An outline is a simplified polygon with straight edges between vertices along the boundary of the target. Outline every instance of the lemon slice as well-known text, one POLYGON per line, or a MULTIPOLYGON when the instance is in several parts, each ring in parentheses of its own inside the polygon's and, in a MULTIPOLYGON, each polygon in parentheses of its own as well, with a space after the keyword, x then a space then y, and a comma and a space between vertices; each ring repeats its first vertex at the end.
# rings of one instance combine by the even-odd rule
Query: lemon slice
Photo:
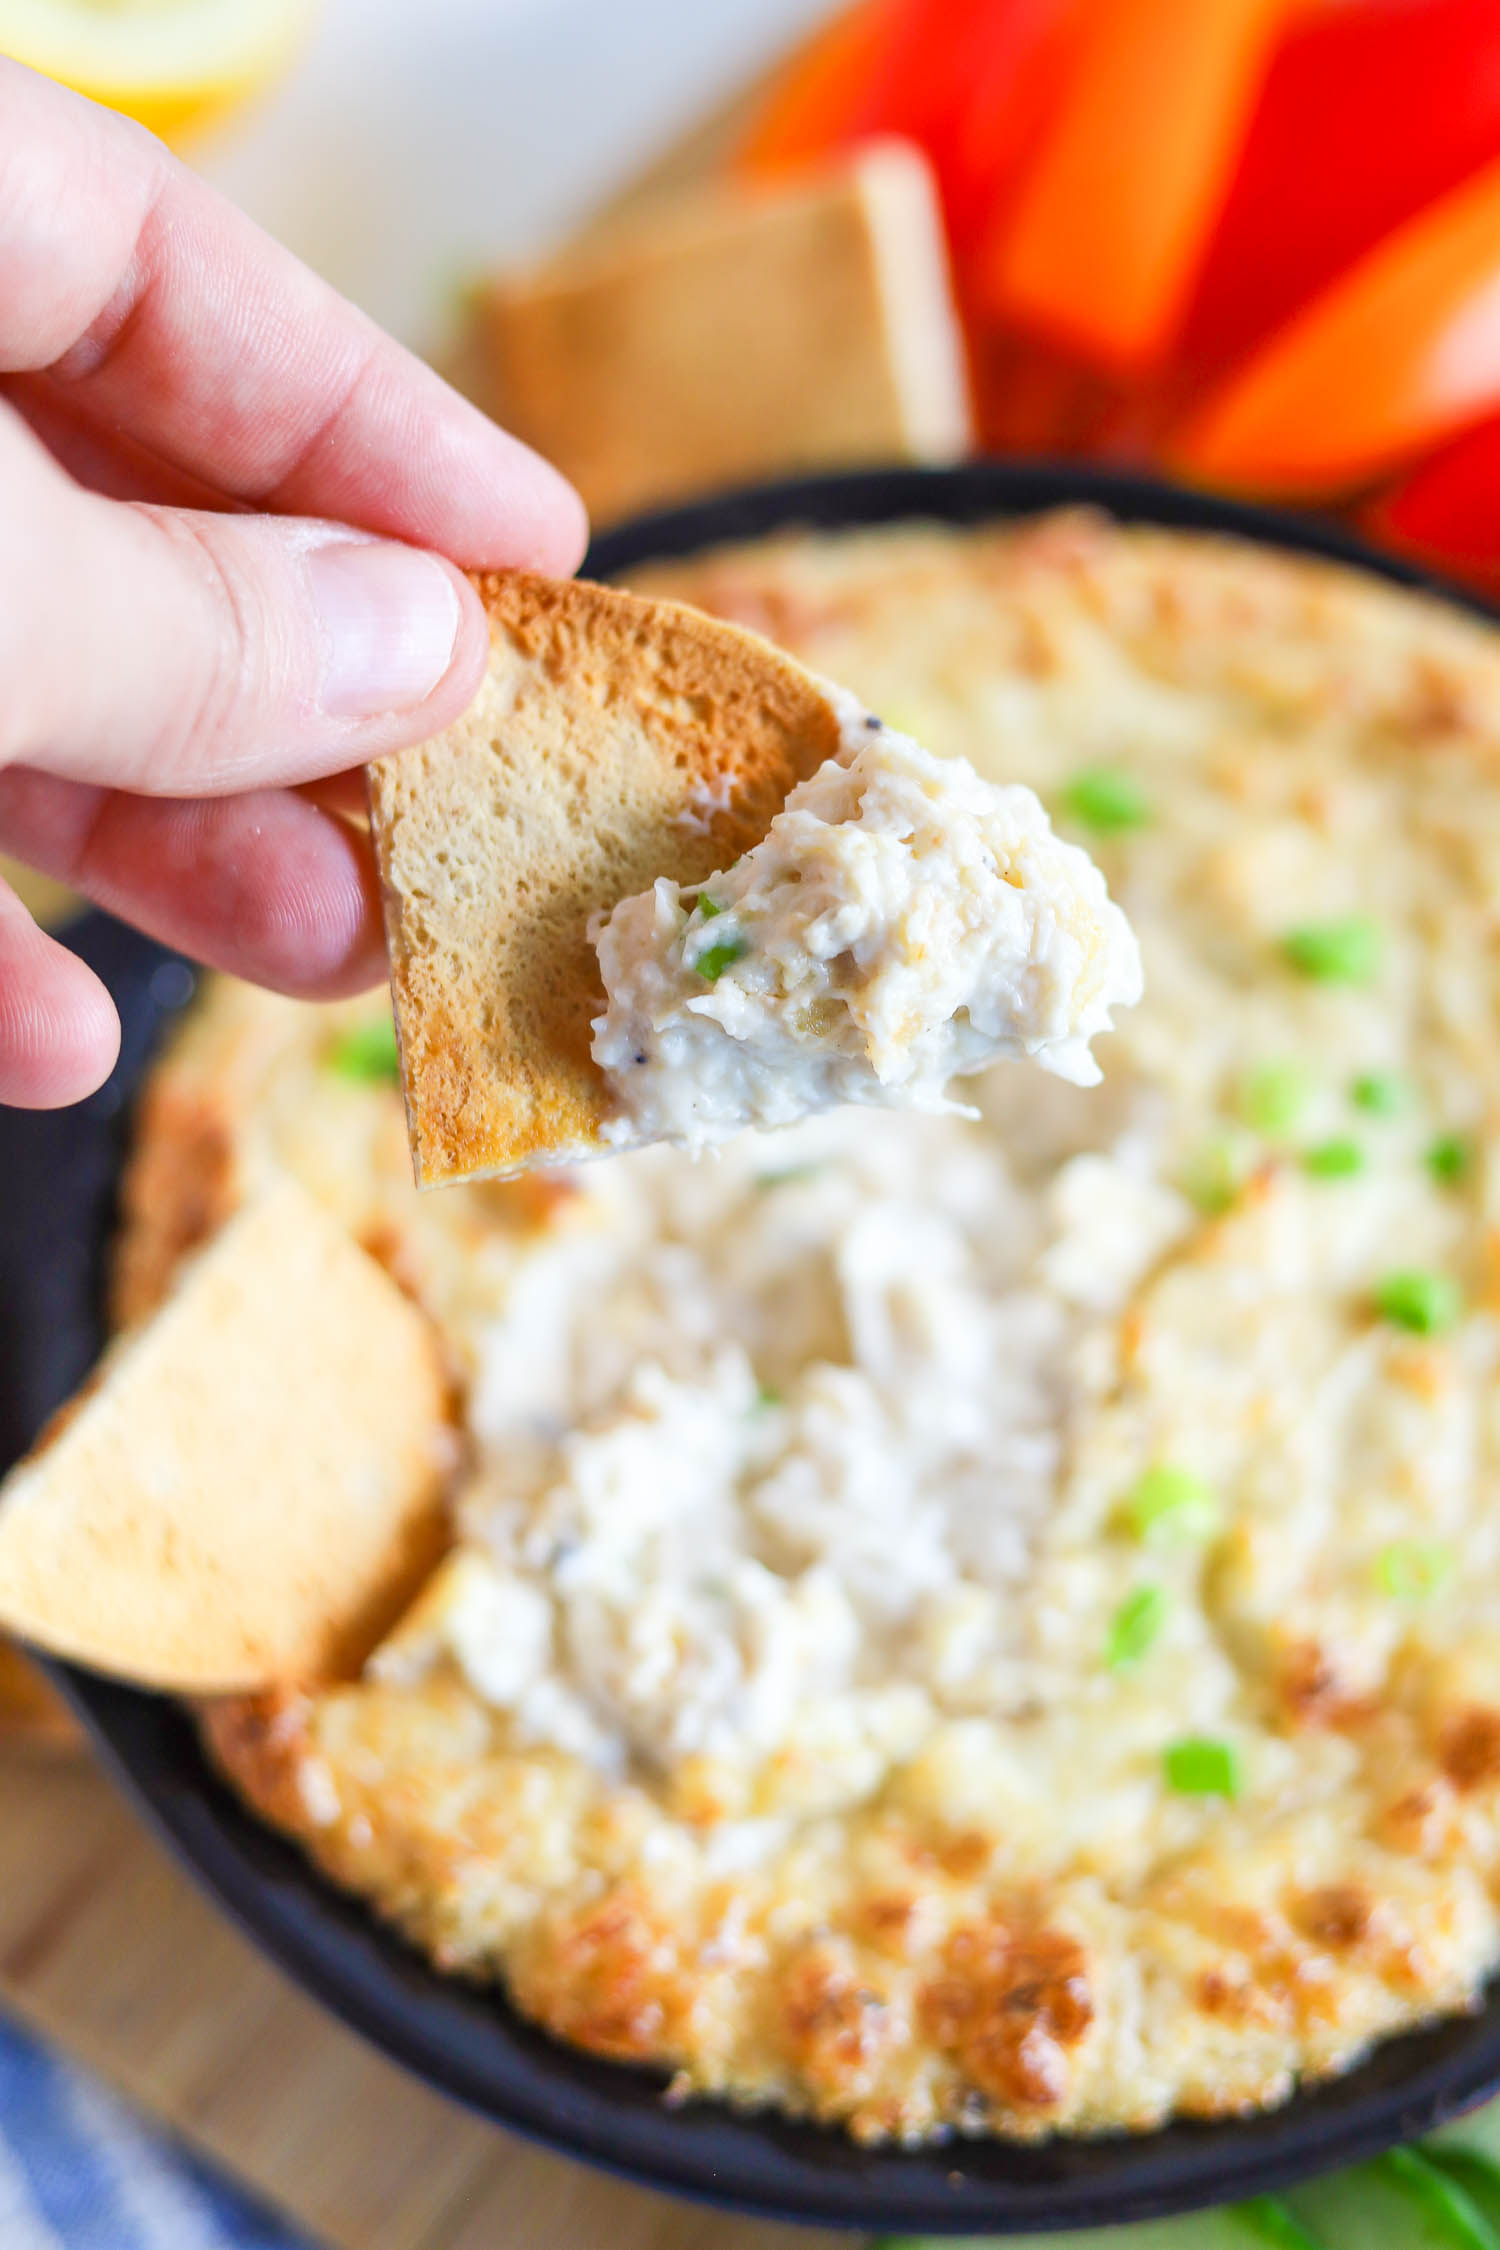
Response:
POLYGON ((125 112, 168 139, 215 116, 267 82, 287 61, 311 17, 314 0, 0 0, 0 50, 81 92, 125 112))

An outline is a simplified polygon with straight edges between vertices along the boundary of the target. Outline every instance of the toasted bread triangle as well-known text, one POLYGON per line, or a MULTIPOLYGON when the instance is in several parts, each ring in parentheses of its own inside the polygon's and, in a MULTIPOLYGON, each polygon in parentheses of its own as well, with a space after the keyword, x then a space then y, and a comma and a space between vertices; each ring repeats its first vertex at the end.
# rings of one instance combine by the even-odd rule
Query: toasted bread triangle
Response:
POLYGON ((451 1455, 446 1382, 435 1330, 388 1277, 301 1188, 286 1181, 246 1208, 185 1269, 179 1285, 148 1323, 117 1338, 86 1387, 0 1487, 0 1624, 38 1646, 139 1684, 198 1693, 349 1676, 430 1572, 448 1538, 443 1494, 451 1455))
POLYGON ((599 965, 588 933, 591 917, 663 876, 698 883, 759 842, 791 789, 838 749, 838 720, 817 679, 758 636, 687 608, 602 587, 511 573, 477 580, 491 619, 491 664, 474 706, 441 737, 369 768, 371 814, 383 889, 413 1160, 421 1187, 594 1153, 608 1111, 603 1076, 590 1055, 591 1021, 604 1003, 599 965))
POLYGON ((592 229, 537 267, 500 276, 476 295, 473 383, 489 411, 570 477, 598 521, 765 476, 905 459, 954 460, 972 444, 961 330, 953 298, 938 187, 929 161, 909 140, 874 140, 773 180, 723 177, 653 194, 631 215, 592 229))

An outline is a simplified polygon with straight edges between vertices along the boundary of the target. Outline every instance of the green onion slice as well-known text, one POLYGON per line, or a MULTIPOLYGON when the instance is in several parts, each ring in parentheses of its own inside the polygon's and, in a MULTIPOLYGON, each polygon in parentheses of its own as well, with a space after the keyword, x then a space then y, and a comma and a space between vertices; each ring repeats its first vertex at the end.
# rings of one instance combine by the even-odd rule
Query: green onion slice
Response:
POLYGON ((1426 1153, 1427 1166, 1433 1178, 1440 1186, 1451 1187, 1458 1185, 1470 1171, 1474 1158, 1473 1144, 1465 1135, 1448 1134, 1439 1137, 1429 1147, 1426 1153))
POLYGON ((1368 917, 1356 916, 1344 919, 1300 925, 1285 932, 1281 941, 1283 956, 1302 975, 1314 981, 1368 984, 1379 974, 1383 946, 1379 926, 1368 917))
POLYGON ((1131 1528, 1140 1540, 1178 1543, 1209 1537, 1217 1527, 1219 1512, 1216 1496, 1206 1481, 1186 1468, 1166 1462, 1153 1465, 1143 1474, 1127 1498, 1124 1513, 1131 1528))
POLYGON ((782 1169, 756 1175, 753 1184, 758 1191, 766 1192, 807 1182, 819 1176, 828 1169, 826 1163, 812 1161, 789 1166, 782 1169))
POLYGON ((1060 801, 1072 818, 1102 834, 1119 834, 1145 824, 1150 818, 1150 801, 1143 787, 1131 774, 1117 767, 1096 767, 1077 772, 1064 787, 1060 801))
POLYGON ((1408 1082, 1395 1072, 1374 1072, 1360 1075, 1352 1083, 1349 1096, 1356 1106, 1370 1115, 1388 1117, 1398 1115, 1411 1105, 1412 1092, 1408 1082))
POLYGON ((1159 1638, 1170 1610, 1170 1601, 1164 1589, 1157 1584, 1143 1584, 1124 1598, 1111 1620, 1106 1641, 1105 1662, 1110 1671, 1126 1669, 1142 1659, 1159 1638))
POLYGON ((1284 1138, 1293 1131, 1305 1110, 1312 1090, 1306 1070, 1296 1063, 1266 1063, 1247 1072, 1239 1087, 1237 1105, 1244 1122, 1267 1138, 1284 1138))
POLYGON ((341 1034, 330 1047, 325 1058, 328 1067, 338 1075, 358 1082, 400 1084, 400 1063, 395 1027, 392 1020, 386 1018, 353 1027, 341 1034))
POLYGON ((1377 1314, 1392 1324, 1424 1336, 1436 1336, 1454 1327, 1463 1314, 1463 1298, 1457 1282, 1445 1274, 1417 1268, 1390 1273, 1377 1285, 1372 1297, 1377 1314))
POLYGON ((1375 1566, 1377 1583, 1383 1591, 1394 1598, 1407 1601, 1422 1601, 1431 1597, 1451 1574, 1456 1560, 1452 1550, 1441 1542, 1414 1538, 1393 1541, 1380 1551, 1375 1566))
POLYGON ((1182 1795, 1213 1795, 1233 1799, 1240 1793, 1243 1778, 1239 1756, 1233 1745, 1213 1738, 1190 1737, 1169 1745, 1164 1753, 1164 1767, 1169 1786, 1182 1795))
POLYGON ((1364 1170, 1366 1159, 1361 1143, 1349 1137, 1335 1137, 1309 1147, 1302 1154, 1302 1167, 1310 1177, 1327 1180, 1355 1177, 1364 1170))
POLYGON ((749 941, 741 935, 733 935, 705 948, 695 956, 691 964, 694 972, 710 983, 715 982, 730 965, 742 958, 749 952, 749 941))
POLYGON ((1180 1190, 1205 1217, 1218 1217, 1232 1209, 1243 1190, 1245 1169, 1235 1145, 1226 1137, 1206 1142, 1187 1159, 1178 1178, 1180 1190))

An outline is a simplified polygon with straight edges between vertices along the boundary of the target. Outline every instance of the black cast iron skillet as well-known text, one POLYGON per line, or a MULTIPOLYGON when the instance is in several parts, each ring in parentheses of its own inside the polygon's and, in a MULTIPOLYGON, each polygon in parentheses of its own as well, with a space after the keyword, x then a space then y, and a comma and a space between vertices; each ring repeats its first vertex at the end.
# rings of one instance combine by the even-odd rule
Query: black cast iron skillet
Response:
MULTIPOLYGON (((57 1664, 51 1673, 122 1781, 199 1882, 281 1968, 399 2063, 488 2117, 640 2182, 774 2218, 868 2229, 989 2234, 1112 2224, 1263 2192, 1423 2132, 1500 2087, 1500 1989, 1474 2015, 1384 2043, 1360 2069, 1265 2116, 1212 2125, 1177 2124, 1149 2135, 1019 2146, 980 2140, 914 2152, 858 2149, 844 2134, 703 2102, 668 2110, 656 2075, 589 2059, 528 2028, 497 1995, 447 1981, 241 1808, 209 1770, 187 1717, 173 1704, 57 1664)), ((121 1062, 105 1091, 73 1113, 0 1113, 0 1464, 13 1456, 84 1373, 101 1344, 100 1281, 131 1103, 157 1039, 193 988, 186 965, 102 915, 87 915, 70 940, 114 990, 126 1030, 121 1062)), ((1323 527, 1080 467, 994 464, 863 473, 737 493, 634 523, 599 538, 584 567, 596 576, 795 525, 850 526, 926 517, 964 524, 1087 500, 1130 520, 1230 532, 1257 542, 1340 559, 1404 585, 1428 583, 1323 527)))

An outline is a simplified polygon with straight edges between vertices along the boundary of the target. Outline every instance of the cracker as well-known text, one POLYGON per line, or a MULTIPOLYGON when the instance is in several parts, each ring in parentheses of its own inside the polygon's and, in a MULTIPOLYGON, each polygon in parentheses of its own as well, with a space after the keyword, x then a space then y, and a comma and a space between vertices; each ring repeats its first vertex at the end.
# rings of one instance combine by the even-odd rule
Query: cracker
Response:
POLYGON ((203 1693, 352 1674, 432 1568, 448 1539, 443 1495, 452 1449, 445 1375, 435 1330, 386 1275, 301 1188, 285 1181, 245 1208, 185 1267, 179 1285, 151 1320, 113 1343, 86 1387, 0 1487, 0 1624, 39 1647, 144 1685, 203 1693))
POLYGON ((697 188, 577 244, 541 268, 491 284, 478 301, 484 402, 499 419, 564 469, 600 521, 671 498, 794 471, 895 460, 952 460, 972 443, 960 332, 951 294, 940 209, 929 164, 910 143, 882 142, 777 186, 697 188))
POLYGON ((604 1078, 590 1054, 591 1022, 605 1002, 589 921, 663 875, 691 885, 725 867, 762 837, 791 789, 839 748, 838 719, 815 677, 757 636, 689 609, 597 586, 509 573, 478 581, 491 621, 491 664, 475 704, 445 735, 369 768, 372 822, 381 873, 412 1150, 421 1187, 596 1153, 608 1109, 604 1078))

